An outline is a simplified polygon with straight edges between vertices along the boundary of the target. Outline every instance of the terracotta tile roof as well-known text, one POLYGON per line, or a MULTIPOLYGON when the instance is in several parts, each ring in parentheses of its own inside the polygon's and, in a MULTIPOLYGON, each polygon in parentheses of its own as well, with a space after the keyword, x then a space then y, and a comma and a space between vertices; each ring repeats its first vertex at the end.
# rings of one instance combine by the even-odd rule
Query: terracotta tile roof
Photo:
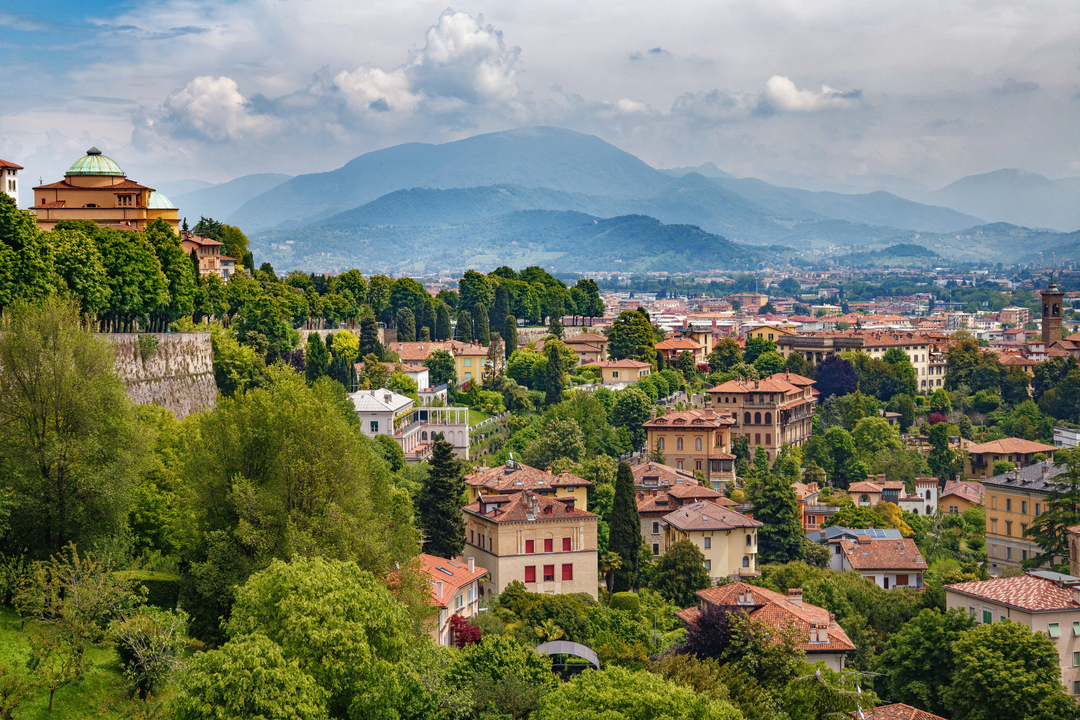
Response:
POLYGON ((885 487, 874 482, 864 481, 859 481, 850 484, 848 490, 848 494, 859 493, 881 493, 885 487))
POLYGON ((737 424, 737 420, 729 414, 719 414, 712 410, 701 410, 696 409, 683 411, 668 411, 665 415, 651 419, 643 423, 643 427, 665 429, 692 429, 696 427, 707 429, 716 429, 726 426, 737 424))
POLYGON ((900 703, 885 705, 876 708, 863 710, 861 716, 867 720, 946 720, 941 717, 911 706, 900 703))
POLYGON ((210 247, 223 245, 224 244, 213 239, 195 235, 189 232, 181 235, 182 242, 190 242, 196 245, 210 247))
MULTIPOLYGON (((804 641, 798 646, 809 654, 817 652, 847 652, 857 649, 844 631, 824 608, 804 603, 798 604, 784 595, 767 589, 739 582, 700 590, 696 594, 706 604, 745 609, 751 618, 763 621, 771 627, 778 629, 793 624, 803 632, 804 641), (827 642, 809 642, 810 627, 826 629, 827 642)), ((676 613, 679 617, 689 624, 693 623, 700 614, 699 605, 676 613)))
POLYGON ((639 514, 656 515, 654 514, 664 515, 681 506, 679 499, 673 496, 666 491, 660 491, 655 493, 638 493, 637 504, 639 514))
POLYGON ((434 352, 445 351, 455 355, 455 343, 451 341, 442 342, 436 341, 423 341, 419 342, 393 342, 388 345, 388 349, 397 353, 403 363, 421 363, 434 352))
POLYGON ((589 487, 593 483, 575 475, 566 472, 556 475, 512 460, 512 467, 509 463, 488 468, 478 468, 464 478, 465 483, 472 487, 483 488, 495 493, 506 494, 518 492, 525 490, 544 492, 552 491, 558 487, 589 487))
POLYGON ((954 496, 976 504, 982 504, 985 496, 985 488, 980 481, 964 481, 948 480, 942 493, 939 499, 943 500, 947 497, 954 496))
MULTIPOLYGON (((718 491, 695 482, 696 483, 686 483, 676 484, 667 488, 667 492, 674 497, 684 501, 690 499, 706 499, 719 503, 719 499, 728 500, 718 491)), ((736 504, 729 501, 731 505, 736 504)))
POLYGON ((45 189, 69 189, 81 191, 100 191, 138 189, 153 190, 155 189, 127 179, 110 185, 95 187, 90 187, 76 186, 64 181, 60 181, 53 183, 37 186, 33 188, 34 190, 45 189))
POLYGON ((0 159, 0 167, 10 168, 19 170, 24 169, 23 166, 7 161, 0 159))
POLYGON ((986 453, 1005 454, 1016 453, 1023 454, 1054 451, 1057 447, 1018 438, 1007 438, 976 445, 972 445, 966 448, 969 453, 986 453))
POLYGON ((630 368, 642 368, 651 367, 650 363, 643 362, 629 359, 614 361, 595 361, 583 364, 583 367, 593 367, 630 368))
POLYGON ((762 527, 762 523, 709 500, 705 500, 684 506, 664 516, 663 520, 670 525, 684 531, 711 530, 726 530, 738 528, 751 528, 762 527))
POLYGON ((506 495, 484 495, 477 501, 462 508, 463 512, 497 523, 522 522, 574 519, 595 520, 598 516, 584 510, 570 507, 561 500, 549 498, 537 493, 527 491, 506 495))
POLYGON ((65 207, 66 201, 62 200, 57 201, 49 202, 31 206, 31 209, 54 209, 61 208, 65 207))
POLYGON ((945 585, 946 590, 1011 606, 1020 609, 1032 611, 1071 610, 1080 609, 1080 604, 1075 600, 1071 589, 1051 580, 1030 575, 945 585))
POLYGON ((474 566, 474 571, 470 573, 467 565, 427 554, 422 553, 417 556, 421 570, 427 577, 431 583, 432 606, 447 608, 453 600, 459 589, 478 579, 483 577, 490 572, 486 569, 474 566), (442 595, 438 595, 436 581, 442 581, 442 595))
POLYGON ((848 563, 855 571, 874 570, 927 570, 927 565, 913 540, 909 539, 898 540, 861 536, 856 540, 837 540, 848 563))
POLYGON ((608 342, 608 338, 601 335, 587 333, 583 333, 569 338, 563 341, 566 344, 574 344, 585 343, 592 344, 598 342, 604 343, 608 342))
POLYGON ((686 339, 670 339, 654 344, 656 350, 681 350, 692 351, 699 350, 703 347, 695 341, 686 339))
POLYGON ((675 468, 655 462, 650 461, 632 466, 632 472, 635 479, 635 485, 639 487, 659 487, 684 482, 698 484, 698 481, 692 472, 675 468), (645 480, 655 478, 657 482, 646 485, 645 480))

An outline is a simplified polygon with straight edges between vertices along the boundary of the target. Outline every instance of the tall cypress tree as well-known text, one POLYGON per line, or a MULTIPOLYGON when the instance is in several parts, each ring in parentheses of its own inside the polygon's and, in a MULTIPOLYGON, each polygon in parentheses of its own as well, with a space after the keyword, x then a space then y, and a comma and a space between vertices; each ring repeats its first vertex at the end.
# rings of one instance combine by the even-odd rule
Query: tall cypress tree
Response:
POLYGON ((474 313, 473 313, 476 341, 487 347, 490 342, 490 327, 487 309, 483 304, 477 303, 474 307, 474 313))
POLYGON ((434 444, 429 473, 417 497, 418 515, 425 539, 424 552, 448 559, 462 554, 465 544, 465 524, 460 508, 460 498, 465 489, 463 462, 454 455, 453 446, 439 435, 434 444))
POLYGON ((495 286, 494 299, 490 315, 492 322, 492 330, 498 331, 501 337, 505 339, 508 337, 508 329, 505 325, 505 319, 510 313, 509 297, 507 289, 503 285, 499 284, 495 286))
POLYGON ((511 315, 506 315, 504 323, 505 333, 501 336, 504 338, 506 359, 508 360, 518 346, 517 327, 517 319, 511 315))
POLYGON ((381 344, 379 340, 378 327, 377 322, 372 315, 368 315, 362 318, 359 340, 360 345, 359 350, 359 356, 362 357, 373 353, 381 357, 382 353, 381 344))
POLYGON ((327 374, 330 363, 330 353, 320 336, 316 332, 308 335, 305 352, 305 376, 308 383, 313 383, 321 377, 327 374))
POLYGON ((404 307, 397 310, 395 322, 397 329, 397 338, 399 342, 414 342, 416 335, 416 328, 415 317, 413 313, 410 309, 404 307))
POLYGON ((428 328, 428 339, 434 336, 436 323, 435 320, 435 313, 431 299, 429 298, 420 303, 419 311, 419 315, 416 319, 416 334, 418 341, 423 336, 423 328, 428 328))
POLYGON ((451 338, 452 327, 449 307, 445 302, 440 302, 436 312, 436 317, 435 326, 433 330, 433 336, 435 340, 443 341, 451 338))
POLYGON ((760 559, 761 564, 774 563, 784 563, 801 558, 803 538, 800 512, 796 494, 789 478, 779 474, 766 474, 763 469, 754 501, 754 518, 764 524, 759 531, 760 559))
POLYGON ((563 385, 566 379, 566 373, 564 365, 564 360, 560 351, 562 344, 558 340, 549 340, 545 345, 545 353, 547 361, 546 372, 546 389, 545 402, 549 407, 563 401, 563 385))
POLYGON ((622 462, 618 468, 615 486, 615 493, 612 506, 608 548, 622 558, 622 566, 615 574, 615 592, 629 591, 637 585, 639 554, 642 543, 641 524, 636 502, 636 494, 632 469, 628 463, 622 462))
POLYGON ((458 313, 456 331, 456 339, 461 342, 470 343, 473 341, 473 322, 471 314, 467 310, 463 310, 458 313))

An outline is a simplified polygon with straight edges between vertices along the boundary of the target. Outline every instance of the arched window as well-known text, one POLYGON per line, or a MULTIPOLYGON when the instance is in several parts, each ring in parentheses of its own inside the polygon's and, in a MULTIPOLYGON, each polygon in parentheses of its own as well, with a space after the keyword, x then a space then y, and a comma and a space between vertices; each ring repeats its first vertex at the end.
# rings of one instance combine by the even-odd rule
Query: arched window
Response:
POLYGON ((696 438, 696 450, 700 451, 702 448, 702 442, 700 438, 696 438))
POLYGON ((745 568, 749 568, 751 567, 750 563, 750 559, 749 556, 744 556, 742 562, 742 567, 745 568))
POLYGON ((931 498, 931 490, 927 489, 925 493, 925 498, 926 500, 930 500, 931 498))
POLYGON ((865 503, 869 503, 870 501, 870 497, 866 494, 864 494, 860 496, 860 504, 865 503))
POLYGON ((1060 309, 1059 305, 1055 303, 1055 304, 1052 305, 1052 314, 1055 318, 1056 317, 1060 315, 1060 309))
POLYGON ((754 415, 754 424, 756 424, 760 425, 761 423, 761 413, 757 411, 754 415))
POLYGON ((677 447, 678 451, 683 449, 683 439, 680 437, 681 438, 677 438, 677 447))
POLYGON ((751 424, 751 415, 748 411, 744 415, 744 424, 748 424, 747 425, 751 424))
POLYGON ((422 431, 422 440, 426 442, 428 438, 427 433, 425 430, 423 433, 422 431))
POLYGON ((747 547, 751 547, 752 545, 752 535, 748 533, 745 537, 745 542, 747 547))
POLYGON ((772 417, 771 412, 766 412, 765 415, 765 424, 770 425, 772 424, 772 417))
POLYGON ((931 515, 932 513, 931 507, 932 506, 928 505, 926 507, 926 513, 927 515, 931 515))
POLYGON ((919 511, 918 508, 914 508, 913 511, 913 512, 915 515, 919 515, 919 511))

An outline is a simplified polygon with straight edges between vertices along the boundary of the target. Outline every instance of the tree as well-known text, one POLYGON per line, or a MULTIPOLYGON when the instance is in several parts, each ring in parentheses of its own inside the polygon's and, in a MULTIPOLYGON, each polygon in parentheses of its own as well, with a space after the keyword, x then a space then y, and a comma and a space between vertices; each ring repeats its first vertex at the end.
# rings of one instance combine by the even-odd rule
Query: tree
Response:
POLYGON ((613 360, 632 359, 651 363, 655 361, 655 342, 650 318, 645 310, 640 309, 623 311, 615 320, 608 333, 608 354, 613 360))
POLYGON ((785 359, 778 353, 773 351, 760 354, 753 364, 760 376, 764 378, 783 371, 785 367, 785 359))
MULTIPOLYGON (((78 299, 81 311, 91 316, 96 315, 107 306, 110 294, 110 290, 101 255, 91 237, 76 228, 69 230, 54 230, 47 234, 48 241, 52 249, 53 264, 58 275, 63 279, 68 289, 78 299)), ((6 305, 11 299, 0 296, 0 305, 6 305)), ((194 274, 188 273, 192 280, 192 299, 194 296, 194 274)), ((187 264, 187 258, 182 259, 187 264)))
POLYGON ((653 404, 645 393, 636 387, 632 386, 620 391, 617 395, 612 412, 612 424, 616 427, 625 428, 630 435, 634 447, 639 448, 643 446, 646 440, 647 434, 643 424, 649 420, 653 404))
POLYGON ((360 381, 361 389, 370 390, 385 388, 390 379, 391 373, 384 363, 374 354, 370 354, 363 357, 363 372, 360 381))
POLYGON ((685 651, 701 660, 711 659, 723 661, 734 636, 733 615, 741 611, 729 607, 707 604, 692 624, 687 625, 685 651))
POLYGON ((183 611, 171 612, 152 607, 141 607, 114 622, 110 628, 110 635, 116 643, 122 669, 132 684, 134 692, 143 699, 163 685, 175 669, 181 665, 181 657, 188 643, 186 628, 186 615, 183 611))
POLYGON ((540 699, 559 684, 557 676, 552 673, 550 656, 541 654, 507 636, 485 634, 480 641, 465 648, 455 657, 447 672, 446 679, 450 687, 467 688, 472 687, 472 703, 477 714, 486 717, 489 712, 498 717, 527 718, 538 706, 540 699))
MULTIPOLYGON (((165 330, 172 321, 192 314, 196 292, 198 274, 193 271, 188 257, 183 249, 180 239, 163 219, 157 218, 149 223, 142 234, 153 249, 167 283, 168 303, 160 306, 153 320, 157 330, 165 330)), ((246 250, 246 237, 244 240, 246 250)))
POLYGON ((460 300, 460 307, 472 309, 478 304, 484 305, 485 309, 493 304, 493 284, 488 277, 473 270, 467 270, 458 283, 458 293, 460 300))
POLYGON ((312 384, 327 373, 330 363, 330 354, 321 337, 316 333, 311 333, 308 337, 305 352, 305 377, 308 383, 312 384))
POLYGON ((429 341, 434 337, 436 327, 435 310, 431 298, 427 297, 420 303, 419 314, 415 317, 416 331, 416 341, 424 340, 429 341), (426 339, 424 336, 426 331, 426 339))
POLYGON ((1019 622, 986 623, 966 631, 954 642, 955 668, 946 704, 953 713, 954 720, 993 720, 997 718, 1026 718, 1042 720, 1065 720, 1076 717, 1076 705, 1062 687, 1058 652, 1053 639, 1019 622))
POLYGON ((607 720, 636 720, 640 718, 663 718, 667 720, 735 720, 743 716, 728 701, 714 700, 646 671, 633 671, 617 666, 611 666, 599 671, 586 671, 567 683, 562 684, 541 701, 536 720, 588 720, 592 718, 607 720))
POLYGON ((858 717, 862 708, 874 708, 877 704, 877 697, 871 689, 863 690, 859 685, 858 675, 841 673, 831 669, 820 662, 816 666, 804 665, 803 675, 792 680, 783 690, 783 705, 791 720, 818 720, 822 718, 839 718, 858 717))
POLYGON ((761 564, 774 563, 785 563, 802 557, 802 532, 801 513, 794 489, 789 479, 781 476, 766 474, 761 480, 754 498, 754 519, 763 524, 757 532, 761 564))
POLYGON ((10 305, 0 319, 0 458, 0 492, 10 493, 10 531, 3 539, 9 551, 28 552, 32 558, 46 558, 72 541, 85 546, 121 530, 130 502, 130 492, 145 455, 144 429, 137 425, 123 384, 114 371, 114 348, 82 326, 75 301, 50 298, 35 306, 19 299, 10 305))
POLYGON ((332 346, 331 349, 334 355, 339 356, 347 363, 351 365, 356 361, 359 356, 360 348, 360 339, 348 330, 341 330, 333 334, 332 346))
POLYGON ((456 339, 461 342, 465 343, 469 343, 473 342, 473 320, 470 312, 464 310, 458 311, 456 330, 456 339))
POLYGON ((446 303, 440 303, 437 308, 434 332, 434 339, 441 341, 451 339, 452 329, 450 314, 450 309, 446 303))
POLYGON ((377 323, 374 317, 367 315, 361 319, 361 325, 358 354, 362 357, 372 354, 380 357, 382 353, 382 348, 379 338, 377 323))
POLYGON ((263 635, 255 634, 231 641, 220 648, 196 655, 178 681, 179 691, 171 706, 173 716, 178 720, 243 720, 256 717, 268 720, 325 720, 329 717, 325 706, 327 694, 312 677, 301 670, 296 660, 287 660, 280 646, 263 635))
POLYGON ((638 511, 632 469, 628 463, 622 462, 618 468, 615 486, 615 494, 613 503, 608 547, 610 551, 618 554, 622 561, 622 567, 615 572, 615 591, 624 591, 636 588, 640 550, 643 543, 640 518, 638 511))
POLYGON ((896 427, 889 424, 885 418, 878 416, 864 417, 857 422, 851 434, 854 442, 860 453, 872 455, 881 450, 890 450, 897 451, 903 449, 903 444, 900 439, 896 427))
POLYGON ((414 342, 416 338, 416 328, 415 317, 412 311, 407 307, 403 307, 397 310, 395 320, 395 324, 397 331, 397 338, 399 342, 414 342))
POLYGON ((865 467, 858 461, 856 446, 852 437, 847 431, 840 427, 834 427, 825 432, 825 439, 828 450, 828 459, 822 458, 818 460, 835 487, 845 490, 851 483, 865 479, 867 472, 865 467))
POLYGON ((474 323, 476 330, 475 337, 476 341, 485 346, 489 345, 491 337, 488 314, 486 306, 481 304, 474 305, 473 313, 474 323))
POLYGON ((925 609, 889 637, 878 662, 886 680, 880 692, 888 700, 907 704, 937 715, 947 712, 946 700, 955 668, 956 658, 953 646, 961 635, 975 626, 974 621, 961 608, 944 613, 935 609, 925 609))
POLYGON ((728 372, 735 365, 742 362, 742 352, 737 342, 733 339, 729 337, 724 337, 714 347, 713 351, 708 356, 708 361, 710 372, 728 372))
POLYGON ((820 391, 822 399, 834 396, 843 396, 854 392, 858 387, 858 375, 852 363, 837 355, 829 355, 817 367, 815 373, 816 389, 820 391))
POLYGON ((430 354, 424 361, 424 365, 429 369, 430 381, 433 385, 444 384, 451 386, 456 385, 456 365, 453 356, 447 351, 441 349, 430 354))
POLYGON ((96 239, 110 287, 109 300, 104 312, 105 318, 115 325, 128 329, 132 321, 141 318, 146 318, 166 307, 169 301, 168 282, 150 244, 142 233, 105 228, 98 231, 96 239))
POLYGON ((755 337, 751 337, 746 340, 743 354, 743 361, 749 364, 754 364, 757 359, 762 355, 768 353, 776 353, 777 347, 773 341, 755 337))
POLYGON ((940 423, 932 426, 929 435, 929 442, 932 448, 928 458, 928 464, 932 472, 942 484, 953 478, 957 464, 956 453, 949 448, 948 431, 946 423, 940 423))
POLYGON ((569 460, 577 464, 584 459, 586 448, 580 427, 574 419, 556 417, 547 422, 540 437, 525 450, 523 457, 525 464, 543 469, 551 467, 558 460, 569 460))
POLYGON ((460 508, 460 499, 465 490, 463 462, 454 455, 453 445, 439 436, 434 442, 430 470, 416 501, 419 522, 424 531, 426 552, 443 558, 454 558, 462 553, 465 543, 465 527, 460 508))
POLYGON ((680 607, 690 607, 697 603, 696 591, 711 587, 711 578, 704 565, 705 558, 702 552, 690 540, 680 540, 669 547, 653 569, 649 587, 680 607))
POLYGON ((693 380, 697 374, 697 364, 689 351, 684 351, 679 355, 677 364, 678 370, 682 373, 684 378, 689 382, 693 380))
POLYGON ((549 339, 545 344, 544 353, 547 360, 546 371, 546 389, 545 402, 549 407, 563 401, 563 390, 567 376, 565 364, 561 350, 566 347, 559 341, 554 339, 549 339))
POLYGON ((491 310, 490 316, 494 325, 492 329, 500 333, 504 339, 508 336, 509 328, 505 323, 506 318, 511 314, 509 295, 506 286, 501 283, 495 283, 494 292, 494 298, 491 310))
POLYGON ((1053 564, 1056 558, 1069 558, 1070 554, 1067 528, 1080 523, 1080 449, 1058 449, 1056 457, 1057 464, 1066 466, 1067 471, 1050 479, 1051 490, 1046 499, 1043 512, 1036 517, 1025 533, 1027 538, 1038 544, 1041 552, 1024 563, 1025 567, 1036 568, 1048 563, 1053 564))
POLYGON ((812 377, 814 372, 814 366, 808 361, 798 352, 792 352, 787 358, 784 365, 784 371, 804 377, 812 377))
POLYGON ((504 320, 504 332, 502 336, 504 339, 504 350, 507 362, 512 355, 518 348, 517 319, 512 315, 507 315, 504 320))
POLYGON ((888 410, 900 414, 898 423, 901 433, 907 433, 915 421, 915 406, 911 396, 907 394, 899 394, 894 395, 888 406, 888 410))

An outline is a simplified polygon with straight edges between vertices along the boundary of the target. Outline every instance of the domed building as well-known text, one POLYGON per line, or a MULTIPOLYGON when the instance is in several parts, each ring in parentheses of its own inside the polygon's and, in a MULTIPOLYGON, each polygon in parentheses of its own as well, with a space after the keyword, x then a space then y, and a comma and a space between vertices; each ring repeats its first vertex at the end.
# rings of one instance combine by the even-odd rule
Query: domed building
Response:
POLYGON ((179 231, 179 210, 163 195, 148 187, 127 178, 123 170, 113 161, 93 146, 70 167, 62 181, 34 187, 34 204, 29 208, 35 212, 38 226, 43 230, 51 230, 60 220, 90 220, 100 225, 131 230, 142 230, 154 219, 163 218, 175 232, 179 231))

